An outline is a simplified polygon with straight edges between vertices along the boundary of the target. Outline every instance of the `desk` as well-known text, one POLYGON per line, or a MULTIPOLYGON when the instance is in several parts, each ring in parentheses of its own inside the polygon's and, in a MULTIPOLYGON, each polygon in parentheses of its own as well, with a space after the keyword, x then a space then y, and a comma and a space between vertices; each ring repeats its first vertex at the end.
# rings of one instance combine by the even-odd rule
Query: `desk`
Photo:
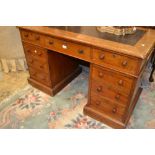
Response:
POLYGON ((78 59, 86 61, 90 63, 89 87, 88 96, 88 102, 84 109, 85 114, 110 126, 116 128, 125 128, 142 90, 141 85, 141 80, 145 68, 152 55, 155 41, 155 34, 154 30, 147 29, 139 29, 134 37, 128 36, 123 39, 119 37, 112 37, 107 34, 103 34, 97 31, 95 27, 45 27, 29 26, 25 27, 23 26, 19 28, 27 62, 29 69, 30 77, 28 80, 30 84, 46 93, 47 93, 53 96, 58 92, 79 74, 80 74, 81 70, 78 59))

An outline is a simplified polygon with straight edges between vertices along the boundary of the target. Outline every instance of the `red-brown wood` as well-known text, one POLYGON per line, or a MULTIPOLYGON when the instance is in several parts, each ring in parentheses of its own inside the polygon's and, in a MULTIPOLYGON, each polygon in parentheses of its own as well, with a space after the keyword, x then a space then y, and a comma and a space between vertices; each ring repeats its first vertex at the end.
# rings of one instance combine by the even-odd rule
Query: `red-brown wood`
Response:
POLYGON ((55 28, 29 26, 27 27, 19 27, 30 74, 29 83, 35 87, 51 95, 54 95, 58 92, 80 73, 81 69, 79 66, 80 61, 77 59, 83 60, 90 63, 89 88, 88 91, 88 102, 84 109, 84 113, 114 128, 125 128, 130 118, 130 117, 142 90, 140 87, 141 78, 153 51, 153 49, 155 42, 155 30, 145 29, 147 31, 142 38, 134 45, 130 45, 93 37, 91 34, 92 27, 86 27, 74 28, 78 32, 72 32, 55 28), (82 31, 87 31, 89 35, 82 34, 82 31))

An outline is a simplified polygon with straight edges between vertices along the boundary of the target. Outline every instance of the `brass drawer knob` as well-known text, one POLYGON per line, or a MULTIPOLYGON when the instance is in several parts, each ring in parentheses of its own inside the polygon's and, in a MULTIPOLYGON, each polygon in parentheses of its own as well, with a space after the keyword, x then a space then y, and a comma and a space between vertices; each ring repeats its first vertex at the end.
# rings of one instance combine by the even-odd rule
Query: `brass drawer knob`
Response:
POLYGON ((103 72, 99 72, 98 75, 101 79, 103 76, 103 72))
POLYGON ((119 100, 120 98, 120 94, 117 94, 115 97, 116 100, 119 100))
POLYGON ((112 112, 115 113, 117 112, 117 108, 116 107, 112 109, 112 112))
POLYGON ((102 86, 98 86, 100 87, 97 87, 97 92, 101 92, 102 90, 102 86))
POLYGON ((68 46, 65 44, 63 44, 62 47, 64 49, 68 49, 68 46))
POLYGON ((83 54, 85 52, 82 50, 78 50, 79 55, 80 54, 83 54))
POLYGON ((99 59, 102 60, 106 57, 105 56, 104 54, 100 54, 99 59))
POLYGON ((123 80, 119 80, 118 83, 118 85, 123 86, 123 80))
POLYGON ((123 61, 122 64, 122 66, 126 67, 128 64, 128 62, 127 61, 123 61))

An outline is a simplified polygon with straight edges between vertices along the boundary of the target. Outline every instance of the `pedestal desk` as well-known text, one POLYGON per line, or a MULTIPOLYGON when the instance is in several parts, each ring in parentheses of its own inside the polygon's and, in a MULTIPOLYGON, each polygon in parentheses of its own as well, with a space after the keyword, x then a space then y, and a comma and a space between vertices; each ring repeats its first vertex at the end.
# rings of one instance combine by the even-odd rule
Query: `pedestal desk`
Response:
POLYGON ((141 78, 153 51, 155 40, 155 34, 154 30, 148 29, 138 29, 134 35, 128 35, 120 37, 105 33, 101 33, 97 31, 96 27, 50 27, 28 26, 22 26, 17 28, 19 28, 24 49, 30 75, 28 80, 31 85, 52 96, 58 92, 79 74, 80 74, 81 70, 78 59, 86 61, 90 63, 89 87, 88 96, 88 102, 84 109, 84 114, 85 114, 110 126, 116 128, 125 128, 142 90, 141 86, 141 78))

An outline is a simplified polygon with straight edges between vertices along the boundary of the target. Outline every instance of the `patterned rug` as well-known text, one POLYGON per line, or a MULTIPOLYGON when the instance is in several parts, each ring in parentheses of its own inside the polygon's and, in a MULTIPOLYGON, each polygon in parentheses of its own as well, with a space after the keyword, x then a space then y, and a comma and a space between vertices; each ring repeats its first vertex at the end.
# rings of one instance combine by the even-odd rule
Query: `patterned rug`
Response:
POLYGON ((28 84, 27 79, 28 75, 29 77, 28 72, 20 71, 18 72, 10 72, 9 74, 2 72, 0 72, 0 105, 2 101, 12 95, 15 94, 23 88, 28 84))
MULTIPOLYGON (((29 128, 43 129, 50 128, 55 129, 59 128, 76 129, 76 128, 81 129, 108 129, 109 127, 104 124, 93 119, 87 116, 83 115, 83 106, 87 103, 88 81, 88 75, 89 75, 87 71, 83 71, 82 73, 54 97, 50 97, 50 96, 38 90, 27 84, 25 88, 21 89, 20 91, 9 98, 9 100, 3 100, 0 105, 0 128, 12 128, 31 129, 29 128)), ((130 120, 127 128, 155 128, 155 84, 153 83, 147 87, 143 91, 132 116, 130 120)))

